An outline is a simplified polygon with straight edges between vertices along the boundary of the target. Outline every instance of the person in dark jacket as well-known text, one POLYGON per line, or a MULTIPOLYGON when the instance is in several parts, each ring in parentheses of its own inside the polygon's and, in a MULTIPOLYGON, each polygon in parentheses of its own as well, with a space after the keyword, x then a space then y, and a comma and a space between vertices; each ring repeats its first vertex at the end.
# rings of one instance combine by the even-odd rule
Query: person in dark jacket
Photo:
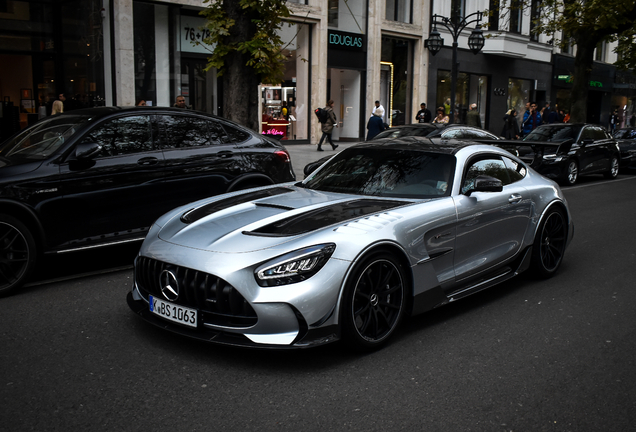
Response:
POLYGON ((517 119, 517 114, 515 109, 511 109, 503 116, 504 124, 501 135, 506 139, 510 140, 514 140, 519 138, 520 134, 519 125, 517 119))
POLYGON ((367 125, 368 132, 366 139, 368 141, 372 139, 382 131, 385 130, 384 121, 383 123, 381 115, 373 114, 369 119, 367 125))
POLYGON ((426 108, 426 104, 422 102, 420 106, 421 108, 418 112, 415 119, 419 122, 417 123, 430 123, 432 119, 432 115, 431 111, 426 108))
POLYGON ((333 100, 329 100, 325 109, 328 113, 327 120, 322 124, 321 129, 323 133, 318 146, 317 151, 323 151, 322 144, 325 139, 331 144, 333 151, 339 146, 336 144, 334 144, 331 137, 334 127, 337 127, 337 121, 335 113, 333 110, 334 102, 333 100))

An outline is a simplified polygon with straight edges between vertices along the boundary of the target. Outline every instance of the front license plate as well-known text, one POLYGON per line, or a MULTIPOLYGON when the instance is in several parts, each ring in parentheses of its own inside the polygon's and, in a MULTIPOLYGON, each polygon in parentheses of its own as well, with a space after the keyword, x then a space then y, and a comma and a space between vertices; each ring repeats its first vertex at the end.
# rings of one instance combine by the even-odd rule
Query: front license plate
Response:
POLYGON ((151 312, 165 319, 187 326, 197 328, 197 310, 185 307, 164 301, 151 295, 149 297, 149 308, 151 312))

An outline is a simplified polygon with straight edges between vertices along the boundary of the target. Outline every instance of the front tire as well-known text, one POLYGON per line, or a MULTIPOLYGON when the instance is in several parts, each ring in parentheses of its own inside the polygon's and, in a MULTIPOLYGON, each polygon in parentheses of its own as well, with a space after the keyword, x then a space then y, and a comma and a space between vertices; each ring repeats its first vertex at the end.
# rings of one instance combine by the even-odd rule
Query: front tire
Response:
POLYGON ((562 182, 564 184, 570 186, 574 185, 578 179, 578 163, 574 160, 569 160, 568 163, 565 175, 562 182))
POLYGON ((22 286, 31 273, 35 266, 37 255, 35 241, 32 234, 26 226, 18 220, 11 216, 5 215, 0 215, 0 297, 10 295, 22 286))
POLYGON ((619 160, 616 156, 612 156, 612 158, 610 164, 610 170, 604 173, 604 177, 608 179, 614 179, 618 176, 619 170, 619 160))
POLYGON ((534 274, 541 278, 549 278, 555 274, 562 262, 567 242, 568 225, 562 210, 558 209, 553 209, 548 211, 544 219, 541 223, 535 237, 532 254, 532 262, 531 267, 534 274))
POLYGON ((367 350, 376 349, 384 345, 399 325, 403 317, 406 303, 406 279, 403 267, 392 255, 386 252, 378 252, 370 255, 359 262, 353 271, 345 289, 342 314, 343 324, 343 334, 345 341, 358 350, 367 350))

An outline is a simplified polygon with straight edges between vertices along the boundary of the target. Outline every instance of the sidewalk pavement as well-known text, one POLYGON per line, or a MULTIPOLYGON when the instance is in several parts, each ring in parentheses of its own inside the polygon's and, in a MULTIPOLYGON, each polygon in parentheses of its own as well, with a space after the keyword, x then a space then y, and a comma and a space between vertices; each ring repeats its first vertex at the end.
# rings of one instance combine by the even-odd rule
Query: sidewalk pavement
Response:
POLYGON ((338 148, 334 151, 329 144, 323 144, 322 148, 324 151, 318 153, 316 144, 286 144, 283 141, 282 143, 290 154, 292 166, 295 174, 296 174, 296 180, 301 181, 304 179, 303 168, 309 163, 317 160, 329 155, 334 155, 344 149, 352 146, 359 143, 358 142, 346 143, 338 143, 338 148))

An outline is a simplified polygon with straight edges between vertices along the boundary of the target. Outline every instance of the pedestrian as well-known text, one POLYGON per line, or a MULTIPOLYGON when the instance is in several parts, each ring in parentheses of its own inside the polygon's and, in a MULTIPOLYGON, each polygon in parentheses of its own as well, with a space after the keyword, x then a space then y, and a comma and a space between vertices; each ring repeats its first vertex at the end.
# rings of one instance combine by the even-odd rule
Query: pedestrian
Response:
POLYGON ((631 118, 630 119, 630 126, 632 127, 636 126, 636 114, 632 114, 631 118))
POLYGON ((445 108, 443 107, 438 107, 437 111, 437 115, 432 122, 432 123, 439 124, 448 124, 449 120, 449 118, 445 113, 445 108))
POLYGON ((541 115, 537 110, 537 105, 534 101, 530 105, 530 110, 525 112, 522 126, 522 130, 523 136, 528 134, 537 127, 542 124, 542 120, 541 115))
POLYGON ((520 134, 518 121, 517 120, 517 113, 515 109, 509 109, 503 118, 504 124, 501 134, 505 139, 512 140, 519 139, 520 134))
POLYGON ((147 106, 147 104, 145 100, 144 99, 140 99, 136 104, 136 106, 147 106))
POLYGON ((613 134, 616 129, 619 119, 618 115, 617 110, 614 110, 610 116, 609 127, 610 125, 610 132, 613 134))
POLYGON ((383 106, 381 105, 379 100, 376 100, 375 102, 375 106, 372 112, 372 115, 376 113, 376 111, 381 109, 382 110, 382 114, 381 117, 383 122, 386 123, 385 118, 384 113, 385 115, 385 110, 383 106))
POLYGON ((52 107, 51 115, 55 115, 60 114, 64 112, 64 106, 62 101, 61 100, 57 100, 53 102, 52 107))
POLYGON ((564 116, 563 123, 569 123, 570 120, 570 116, 569 111, 566 111, 564 116))
POLYGON ((478 111, 477 110, 477 104, 474 103, 470 105, 469 110, 466 117, 466 124, 469 126, 477 127, 478 128, 482 128, 482 126, 480 116, 478 111))
POLYGON ((366 139, 368 141, 372 139, 382 131, 386 129, 381 117, 380 110, 377 110, 369 119, 366 127, 367 127, 368 131, 366 139))
POLYGON ((183 95, 178 95, 175 100, 175 102, 174 107, 186 109, 192 109, 192 106, 190 105, 186 105, 185 98, 183 95))
POLYGON ((318 146, 317 151, 323 151, 321 147, 323 142, 326 138, 331 145, 334 151, 339 145, 333 143, 332 138, 332 134, 334 127, 337 127, 337 121, 336 116, 334 110, 333 112, 334 101, 330 99, 327 103, 326 107, 324 108, 327 112, 327 120, 322 124, 321 129, 323 133, 318 146))
POLYGON ((415 118, 418 123, 430 123, 432 119, 432 115, 430 111, 426 107, 426 103, 421 103, 420 106, 421 109, 418 112, 415 118))

